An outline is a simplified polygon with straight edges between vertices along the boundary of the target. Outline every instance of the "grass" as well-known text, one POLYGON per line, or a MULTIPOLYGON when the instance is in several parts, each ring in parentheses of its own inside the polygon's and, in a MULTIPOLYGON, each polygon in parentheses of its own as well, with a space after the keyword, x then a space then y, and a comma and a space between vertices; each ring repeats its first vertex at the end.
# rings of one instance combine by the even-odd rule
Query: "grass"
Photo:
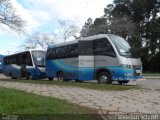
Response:
POLYGON ((122 91, 132 89, 136 89, 139 87, 137 86, 122 85, 108 84, 101 84, 85 82, 76 82, 72 81, 66 82, 60 81, 56 81, 52 80, 54 81, 42 80, 17 80, 7 79, 3 80, 5 79, 0 79, 2 81, 17 82, 29 83, 40 84, 56 85, 69 86, 75 87, 79 87, 91 89, 98 90, 103 90, 114 91, 112 90, 122 91))
POLYGON ((143 73, 144 76, 149 76, 160 77, 160 73, 143 73))
POLYGON ((76 106, 67 102, 68 101, 53 98, 49 97, 45 97, 38 95, 30 93, 25 92, 23 91, 15 90, 7 88, 0 87, 0 114, 6 114, 17 115, 17 113, 19 118, 19 115, 21 119, 25 120, 30 120, 34 118, 34 120, 46 120, 44 119, 53 120, 51 119, 58 120, 72 120, 76 119, 81 120, 94 120, 99 119, 99 116, 94 114, 95 112, 88 109, 76 106), (38 119, 36 118, 39 117, 38 119))

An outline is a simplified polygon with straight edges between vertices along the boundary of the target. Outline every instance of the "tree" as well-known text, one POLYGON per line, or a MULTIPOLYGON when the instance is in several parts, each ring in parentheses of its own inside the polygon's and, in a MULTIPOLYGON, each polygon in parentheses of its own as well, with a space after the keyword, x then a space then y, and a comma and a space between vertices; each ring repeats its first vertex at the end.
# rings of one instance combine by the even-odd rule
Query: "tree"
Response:
POLYGON ((2 24, 8 27, 12 30, 18 33, 19 33, 23 32, 24 24, 25 26, 25 21, 21 19, 19 15, 15 13, 17 12, 16 11, 13 7, 10 0, 0 0, 0 24, 2 24))
MULTIPOLYGON (((158 71, 160 70, 156 69, 158 64, 154 61, 157 61, 154 59, 160 58, 156 56, 159 55, 159 49, 158 44, 159 46, 158 40, 159 42, 158 27, 158 23, 157 18, 158 20, 158 15, 160 8, 160 1, 158 0, 114 0, 114 7, 111 14, 114 18, 116 16, 123 17, 121 16, 126 16, 134 22, 137 29, 135 33, 134 33, 129 41, 131 44, 138 52, 139 53, 143 63, 143 67, 145 71, 155 71, 160 72, 158 71)), ((159 67, 160 69, 160 66, 158 66, 159 67)))
POLYGON ((48 45, 54 44, 55 42, 55 37, 52 35, 45 33, 43 33, 37 32, 33 34, 28 36, 27 37, 24 44, 19 47, 23 47, 25 49, 47 49, 48 45))
POLYGON ((88 33, 90 30, 90 28, 93 23, 93 22, 92 18, 88 18, 83 27, 82 28, 81 33, 80 31, 81 37, 84 37, 89 36, 88 33))
POLYGON ((99 34, 115 34, 125 37, 123 38, 128 38, 132 35, 133 35, 136 30, 136 28, 134 22, 130 20, 126 16, 120 17, 109 18, 105 16, 104 17, 98 18, 96 18, 94 22, 91 24, 88 25, 90 26, 85 27, 87 22, 86 22, 81 31, 81 37, 85 37, 94 35, 99 34))
POLYGON ((77 26, 71 22, 69 21, 61 21, 59 20, 58 22, 60 26, 57 33, 50 34, 41 32, 37 32, 27 36, 24 43, 19 47, 21 47, 25 49, 47 49, 48 46, 54 44, 56 43, 54 42, 63 42, 63 39, 66 43, 66 41, 72 39, 70 38, 76 39, 74 38, 78 38, 76 34, 80 31, 79 30, 77 26))
POLYGON ((159 57, 160 59, 160 17, 156 19, 153 19, 149 22, 148 22, 146 26, 147 26, 146 29, 146 39, 145 44, 143 48, 144 49, 146 49, 146 54, 142 54, 142 58, 144 59, 143 62, 144 62, 144 66, 145 70, 153 72, 159 72, 160 70, 159 57))
POLYGON ((159 17, 160 11, 160 0, 114 0, 113 4, 108 4, 104 10, 104 16, 100 18, 96 18, 94 22, 90 25, 89 24, 89 29, 86 31, 81 31, 86 32, 84 36, 88 36, 103 33, 111 33, 116 34, 122 36, 128 40, 131 46, 133 46, 137 51, 142 59, 144 70, 149 71, 155 71, 160 72, 160 64, 157 64, 159 58, 160 52, 160 15, 159 17))
POLYGON ((85 24, 83 27, 81 33, 81 37, 85 37, 94 35, 99 34, 104 34, 109 32, 108 29, 109 31, 109 27, 107 23, 106 24, 107 20, 106 18, 96 18, 94 22, 91 24, 90 24, 88 28, 85 28, 85 24))
POLYGON ((59 33, 56 35, 60 37, 58 38, 62 38, 62 41, 63 39, 66 43, 66 41, 71 39, 79 37, 77 35, 78 32, 79 34, 79 29, 73 22, 69 21, 67 21, 59 20, 58 22, 60 26, 58 29, 59 33))

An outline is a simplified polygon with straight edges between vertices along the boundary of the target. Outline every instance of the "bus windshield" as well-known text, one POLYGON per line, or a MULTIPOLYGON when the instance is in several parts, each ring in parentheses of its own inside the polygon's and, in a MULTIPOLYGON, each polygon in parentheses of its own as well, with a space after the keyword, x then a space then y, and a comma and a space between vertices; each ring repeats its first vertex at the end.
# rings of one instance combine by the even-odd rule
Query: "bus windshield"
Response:
POLYGON ((129 44, 126 40, 121 37, 114 35, 109 35, 109 37, 113 43, 116 47, 120 55, 128 58, 138 58, 138 56, 135 51, 129 44))
POLYGON ((44 51, 32 51, 32 55, 34 64, 38 67, 45 67, 45 60, 46 52, 44 51))

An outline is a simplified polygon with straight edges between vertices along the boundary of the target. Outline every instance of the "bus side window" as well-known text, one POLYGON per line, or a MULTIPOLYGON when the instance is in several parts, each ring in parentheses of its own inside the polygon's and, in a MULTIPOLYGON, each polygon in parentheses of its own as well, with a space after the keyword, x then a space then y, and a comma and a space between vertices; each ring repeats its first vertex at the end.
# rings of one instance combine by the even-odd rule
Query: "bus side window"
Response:
POLYGON ((55 53, 56 51, 56 59, 62 58, 61 57, 61 56, 62 52, 61 54, 62 50, 61 51, 62 48, 61 47, 57 47, 55 53))
POLYGON ((16 57, 15 54, 12 58, 12 64, 16 64, 17 60, 16 61, 16 57))
POLYGON ((10 56, 9 61, 8 59, 9 63, 10 64, 16 64, 16 60, 15 56, 10 56))
POLYGON ((7 62, 7 64, 10 64, 11 63, 10 60, 11 57, 8 57, 7 62))
POLYGON ((25 64, 29 66, 32 66, 33 65, 32 62, 30 53, 28 52, 25 57, 26 57, 25 60, 25 64))
POLYGON ((4 65, 6 65, 8 64, 8 57, 5 57, 4 60, 3 64, 4 62, 4 65))
POLYGON ((107 56, 115 57, 116 56, 113 48, 111 44, 109 43, 107 46, 107 56))
POLYGON ((16 56, 17 62, 16 62, 18 66, 21 66, 23 62, 22 54, 17 54, 16 56))
POLYGON ((57 47, 56 50, 56 59, 60 59, 68 57, 67 54, 67 46, 60 46, 62 47, 57 47))
POLYGON ((48 49, 47 52, 47 60, 50 60, 52 56, 51 55, 51 49, 48 49))
POLYGON ((115 57, 115 54, 113 49, 112 46, 107 39, 108 38, 100 38, 102 39, 98 39, 94 41, 94 51, 95 55, 102 55, 115 57))
POLYGON ((76 57, 78 57, 78 44, 70 44, 72 45, 68 45, 67 48, 67 57, 71 58, 76 57))
POLYGON ((93 45, 94 42, 92 41, 79 41, 78 47, 79 51, 78 49, 80 55, 93 55, 94 54, 93 45))
POLYGON ((67 46, 62 46, 61 49, 61 58, 67 58, 67 46))
POLYGON ((49 50, 48 48, 47 55, 47 60, 51 60, 56 58, 55 48, 50 48, 49 50))
POLYGON ((50 49, 50 59, 56 59, 56 52, 55 48, 51 48, 53 49, 50 49))

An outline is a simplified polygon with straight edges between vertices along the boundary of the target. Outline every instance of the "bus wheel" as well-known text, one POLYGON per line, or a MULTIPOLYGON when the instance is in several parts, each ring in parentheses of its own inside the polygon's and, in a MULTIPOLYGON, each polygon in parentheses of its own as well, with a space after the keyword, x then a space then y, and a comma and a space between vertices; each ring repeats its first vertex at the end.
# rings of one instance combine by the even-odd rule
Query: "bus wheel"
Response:
POLYGON ((11 79, 16 79, 15 76, 14 78, 11 72, 10 75, 11 79))
POLYGON ((10 74, 11 79, 14 79, 11 73, 10 74))
POLYGON ((126 84, 130 81, 126 80, 128 81, 118 81, 118 82, 121 86, 124 82, 126 84))
POLYGON ((100 72, 98 75, 98 83, 101 84, 111 84, 112 82, 112 81, 111 77, 109 73, 104 71, 105 72, 100 72))
POLYGON ((59 72, 57 76, 59 82, 60 81, 64 81, 64 73, 63 72, 59 72))
POLYGON ((30 74, 27 75, 27 80, 33 80, 33 76, 30 74))
POLYGON ((48 78, 49 81, 52 81, 54 79, 52 78, 48 78))
POLYGON ((75 80, 75 82, 84 82, 81 80, 75 80))

